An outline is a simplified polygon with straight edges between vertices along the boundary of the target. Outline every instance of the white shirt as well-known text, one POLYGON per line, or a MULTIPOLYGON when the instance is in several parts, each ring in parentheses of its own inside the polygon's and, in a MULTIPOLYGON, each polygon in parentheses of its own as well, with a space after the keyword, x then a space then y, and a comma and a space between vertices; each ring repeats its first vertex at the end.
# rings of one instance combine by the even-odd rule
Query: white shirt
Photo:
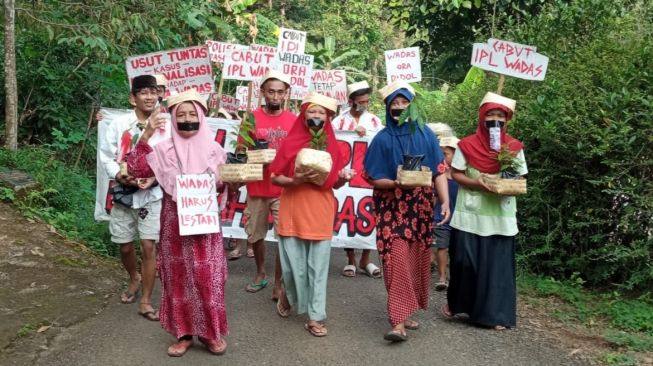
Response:
MULTIPOLYGON (((134 110, 130 113, 116 118, 107 126, 105 134, 99 138, 98 154, 100 161, 107 175, 111 179, 115 179, 115 177, 120 170, 118 159, 119 152, 121 151, 121 140, 124 132, 129 131, 132 136, 141 135, 142 131, 137 127, 138 119, 134 110)), ((139 189, 133 196, 133 208, 139 208, 144 207, 147 203, 156 201, 161 199, 163 195, 161 188, 157 185, 148 189, 139 189)), ((165 133, 155 133, 148 142, 149 146, 154 146, 159 142, 170 136, 170 123, 166 125, 165 133)))
POLYGON ((367 111, 364 111, 359 118, 358 124, 350 112, 351 108, 340 115, 336 117, 332 123, 335 129, 353 131, 359 126, 363 126, 367 132, 376 132, 384 128, 384 126, 379 118, 375 115, 367 111))

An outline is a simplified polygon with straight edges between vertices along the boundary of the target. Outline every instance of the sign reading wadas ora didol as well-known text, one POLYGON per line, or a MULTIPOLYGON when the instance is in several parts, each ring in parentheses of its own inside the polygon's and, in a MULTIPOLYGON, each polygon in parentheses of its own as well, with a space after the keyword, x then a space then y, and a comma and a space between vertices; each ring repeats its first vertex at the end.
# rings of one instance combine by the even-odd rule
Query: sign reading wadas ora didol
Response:
POLYGON ((131 85, 131 80, 135 77, 141 75, 164 75, 168 81, 168 85, 166 91, 167 95, 178 93, 191 89, 195 89, 201 94, 207 94, 214 91, 214 86, 211 63, 206 45, 150 53, 143 55, 129 57, 126 61, 126 69, 131 85))
POLYGON ((291 92, 290 99, 301 100, 308 94, 311 86, 311 78, 313 70, 313 66, 314 56, 306 54, 286 53, 279 52, 276 56, 275 60, 271 66, 272 69, 279 71, 290 77, 291 83, 291 92))
POLYGON ((220 232, 220 215, 215 176, 211 174, 181 174, 176 176, 177 202, 177 207, 179 222, 179 231, 181 236, 216 233, 220 232))
POLYGON ((297 53, 302 54, 304 53, 307 34, 306 32, 292 29, 280 28, 278 40, 278 44, 277 48, 279 53, 280 52, 297 53))
POLYGON ((418 82, 422 81, 420 54, 418 46, 400 49, 384 51, 387 78, 387 82, 390 83, 400 80, 405 81, 410 83, 414 82, 418 82))
POLYGON ((548 64, 548 57, 536 52, 536 47, 490 38, 487 43, 474 43, 471 64, 484 70, 528 80, 534 80, 539 81, 544 80, 548 64))

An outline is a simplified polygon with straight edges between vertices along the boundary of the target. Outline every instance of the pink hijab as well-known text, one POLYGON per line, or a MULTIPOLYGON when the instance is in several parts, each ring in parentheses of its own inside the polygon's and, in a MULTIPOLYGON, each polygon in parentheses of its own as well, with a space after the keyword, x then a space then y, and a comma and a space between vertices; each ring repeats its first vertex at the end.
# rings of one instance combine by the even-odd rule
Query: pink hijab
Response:
POLYGON ((183 102, 173 106, 171 110, 172 137, 156 145, 153 152, 147 155, 147 160, 157 180, 165 192, 171 195, 172 199, 176 202, 176 176, 182 174, 198 174, 209 173, 219 176, 218 167, 226 162, 226 154, 222 147, 216 142, 205 120, 204 110, 199 103, 192 101, 199 117, 200 127, 197 133, 189 138, 182 137, 177 130, 176 110, 183 102))

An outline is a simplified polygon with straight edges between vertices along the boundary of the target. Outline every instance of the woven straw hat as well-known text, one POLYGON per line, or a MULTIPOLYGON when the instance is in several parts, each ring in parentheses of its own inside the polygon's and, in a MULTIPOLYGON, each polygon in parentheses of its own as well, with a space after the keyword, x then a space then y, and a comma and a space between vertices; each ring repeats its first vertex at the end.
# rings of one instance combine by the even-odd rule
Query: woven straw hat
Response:
POLYGON ((172 110, 173 106, 180 103, 190 101, 194 101, 199 103, 202 107, 205 113, 207 112, 208 108, 207 109, 206 99, 199 94, 195 89, 190 89, 178 94, 176 94, 167 98, 167 104, 169 109, 172 110))
POLYGON ((415 92, 414 88, 404 81, 396 81, 392 83, 387 85, 381 89, 379 91, 384 101, 390 95, 396 91, 403 88, 407 89, 413 96, 415 96, 415 92))
POLYGON ((516 106, 516 100, 511 99, 491 92, 487 92, 480 104, 480 106, 487 103, 495 103, 500 104, 508 108, 514 113, 516 106))
POLYGON ((331 98, 315 92, 309 92, 309 93, 302 102, 302 105, 309 103, 316 104, 321 106, 335 113, 337 112, 337 107, 338 103, 336 99, 331 98))
POLYGON ((271 79, 276 79, 283 82, 284 83, 289 87, 290 87, 291 81, 289 76, 279 71, 271 69, 268 70, 268 71, 261 80, 260 84, 261 86, 267 81, 271 79))

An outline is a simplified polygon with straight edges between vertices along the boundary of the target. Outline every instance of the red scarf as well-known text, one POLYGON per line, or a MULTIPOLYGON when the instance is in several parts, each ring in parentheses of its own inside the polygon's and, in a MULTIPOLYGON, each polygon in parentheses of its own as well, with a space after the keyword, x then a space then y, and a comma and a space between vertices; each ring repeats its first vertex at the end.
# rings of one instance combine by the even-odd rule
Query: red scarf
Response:
MULTIPOLYGON (((457 144, 462 151, 468 163, 476 169, 483 173, 494 174, 500 172, 500 165, 496 158, 497 152, 490 149, 489 140, 489 131, 485 125, 485 116, 488 111, 495 109, 500 109, 506 113, 506 122, 512 118, 512 111, 504 105, 496 103, 484 103, 479 110, 479 116, 477 129, 475 134, 464 138, 457 144)), ((501 130, 501 146, 507 145, 510 151, 515 154, 523 149, 523 143, 507 134, 507 123, 501 130)))
MULTIPOLYGON (((305 113, 311 103, 302 104, 301 110, 293 126, 277 151, 274 161, 269 166, 269 171, 277 175, 283 175, 289 177, 294 176, 295 160, 298 153, 302 148, 308 148, 311 137, 309 130, 305 122, 305 113)), ((333 128, 331 122, 332 112, 327 110, 328 114, 324 126, 324 130, 326 133, 326 151, 330 154, 333 163, 332 168, 327 178, 321 187, 327 189, 332 189, 338 179, 340 170, 345 166, 345 162, 339 149, 333 128)))

